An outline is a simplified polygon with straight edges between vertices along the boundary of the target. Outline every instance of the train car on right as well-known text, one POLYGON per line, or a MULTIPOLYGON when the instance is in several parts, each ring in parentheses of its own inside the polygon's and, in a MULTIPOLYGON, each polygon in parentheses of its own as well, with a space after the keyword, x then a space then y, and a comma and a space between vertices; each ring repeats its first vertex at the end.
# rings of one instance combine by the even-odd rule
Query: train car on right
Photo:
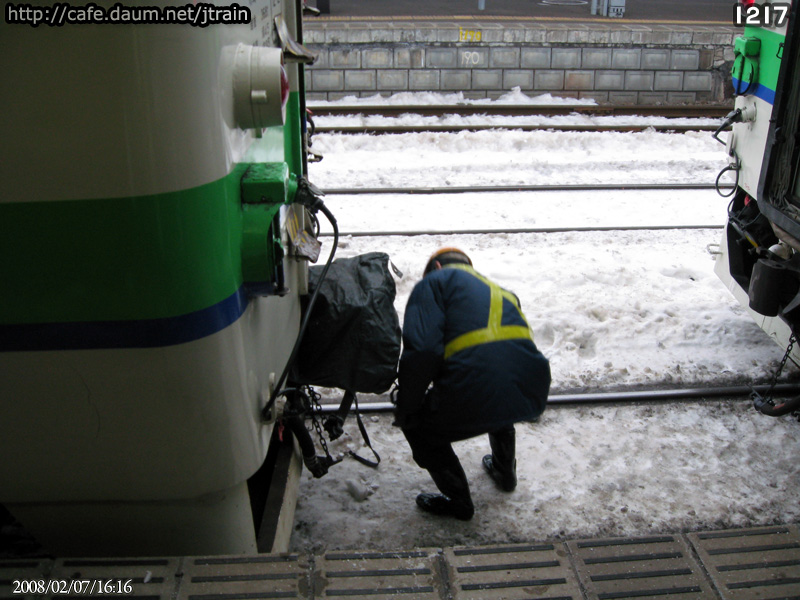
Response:
MULTIPOLYGON (((736 98, 734 109, 725 119, 715 135, 726 147, 730 163, 719 176, 729 171, 735 178, 735 187, 722 195, 730 195, 728 218, 715 268, 716 273, 757 322, 786 352, 786 357, 800 365, 800 344, 795 344, 795 336, 800 334, 800 21, 797 14, 798 2, 747 2, 733 5, 733 24, 744 29, 734 42, 735 57, 732 69, 732 82, 736 98), (719 134, 729 128, 727 140, 720 139, 719 134)), ((780 411, 756 398, 756 406, 767 414, 793 412, 800 407, 786 407, 780 411)))

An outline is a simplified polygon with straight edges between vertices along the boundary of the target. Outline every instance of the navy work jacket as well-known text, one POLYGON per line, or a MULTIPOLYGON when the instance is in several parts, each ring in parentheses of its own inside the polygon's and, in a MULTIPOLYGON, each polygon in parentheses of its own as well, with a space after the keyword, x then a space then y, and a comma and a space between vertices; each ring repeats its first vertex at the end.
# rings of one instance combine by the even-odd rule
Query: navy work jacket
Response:
POLYGON ((399 389, 395 422, 402 427, 422 427, 457 433, 478 434, 493 431, 516 422, 534 419, 544 411, 551 381, 549 363, 536 347, 516 297, 485 278, 466 265, 451 264, 426 276, 414 287, 406 308, 403 331, 404 346, 399 369, 399 389))

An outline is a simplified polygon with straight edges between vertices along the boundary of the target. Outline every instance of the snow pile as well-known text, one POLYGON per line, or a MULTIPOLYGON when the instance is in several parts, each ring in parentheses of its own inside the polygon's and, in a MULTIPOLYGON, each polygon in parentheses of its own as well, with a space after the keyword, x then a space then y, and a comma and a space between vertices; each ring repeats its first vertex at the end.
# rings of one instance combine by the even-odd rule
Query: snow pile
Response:
MULTIPOLYGON (((429 255, 440 246, 458 246, 470 254, 478 270, 519 295, 539 346, 551 362, 554 392, 766 381, 784 354, 739 306, 713 273, 713 245, 720 242, 727 201, 711 191, 468 194, 453 196, 330 196, 325 199, 345 232, 426 230, 431 235, 343 237, 337 257, 384 250, 406 276, 398 282, 397 308, 400 315, 429 255), (709 226, 705 229, 443 235, 454 230, 587 226, 654 226, 675 224, 709 226)), ((550 408, 536 424, 518 424, 519 487, 512 495, 499 492, 481 471, 480 459, 489 449, 485 437, 455 444, 472 486, 477 516, 467 523, 428 516, 413 506, 416 493, 434 490, 428 475, 413 463, 406 442, 387 414, 366 419, 370 437, 384 460, 376 471, 347 459, 319 481, 304 473, 292 545, 297 552, 342 549, 388 550, 424 546, 467 545, 768 524, 796 520, 800 514, 796 491, 800 467, 794 459, 800 449, 798 426, 791 418, 773 419, 755 413, 747 400, 704 403, 550 408)), ((313 148, 326 156, 311 167, 311 180, 321 188, 494 185, 533 183, 712 183, 725 163, 724 148, 707 134, 495 132, 472 134, 420 134, 401 136, 316 136, 313 148)), ((334 454, 351 448, 366 456, 355 422, 346 423, 346 437, 330 444, 334 454)), ((330 238, 325 238, 323 261, 330 247, 330 238)), ((797 370, 789 367, 787 377, 796 379, 797 370)), ((340 400, 328 392, 327 402, 340 400)))
MULTIPOLYGON (((385 551, 421 547, 510 543, 602 536, 632 536, 663 532, 772 524, 796 521, 800 516, 796 490, 800 469, 795 458, 800 449, 797 422, 773 419, 756 414, 747 401, 727 402, 710 401, 704 404, 573 407, 549 408, 537 424, 517 424, 518 488, 510 494, 499 491, 483 471, 479 461, 489 450, 487 436, 454 444, 470 483, 476 514, 470 522, 439 518, 421 512, 413 503, 417 492, 435 490, 428 474, 414 464, 402 433, 390 425, 390 415, 374 416, 365 420, 370 439, 383 460, 375 471, 348 458, 333 467, 323 480, 313 480, 304 472, 292 541, 292 552, 320 552, 336 549, 385 551)), ((369 458, 354 424, 348 423, 346 437, 329 444, 334 454, 350 448, 369 458)))
POLYGON ((357 187, 427 187, 485 185, 676 183, 686 182, 712 184, 725 162, 724 147, 712 139, 708 132, 692 132, 684 134, 657 133, 651 130, 635 133, 591 133, 511 130, 450 133, 414 133, 378 136, 360 135, 320 134, 314 136, 312 149, 325 157, 321 162, 313 164, 310 172, 315 184, 322 188, 357 187))
POLYGON ((720 230, 691 230, 687 231, 621 231, 542 234, 510 234, 342 239, 339 256, 351 256, 372 251, 386 251, 405 276, 397 284, 396 306, 401 316, 412 288, 419 279, 428 256, 439 247, 454 244, 468 253, 479 271, 518 295, 538 345, 551 362, 554 389, 560 391, 660 384, 699 385, 708 382, 731 384, 766 380, 783 352, 764 334, 724 288, 713 272, 713 261, 705 246, 720 241, 720 230))
MULTIPOLYGON (((340 231, 355 234, 382 232, 436 232, 478 230, 518 231, 528 229, 556 229, 641 227, 660 228, 672 226, 705 226, 711 228, 721 228, 725 223, 728 201, 711 189, 689 190, 680 191, 643 189, 634 191, 603 190, 546 192, 542 191, 443 194, 439 195, 419 194, 373 194, 327 195, 324 201, 338 219, 340 231)), ((331 233, 332 229, 323 217, 322 233, 331 233)))

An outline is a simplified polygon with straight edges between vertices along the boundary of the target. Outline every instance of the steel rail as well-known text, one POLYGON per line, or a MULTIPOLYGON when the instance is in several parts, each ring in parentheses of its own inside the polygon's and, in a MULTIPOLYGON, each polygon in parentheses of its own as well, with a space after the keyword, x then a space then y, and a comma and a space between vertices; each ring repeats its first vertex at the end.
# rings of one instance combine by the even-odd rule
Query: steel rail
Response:
POLYGON ((308 105, 313 116, 377 115, 386 116, 395 116, 409 113, 424 116, 438 116, 453 114, 462 116, 479 115, 504 116, 562 116, 576 114, 591 116, 654 116, 672 118, 722 118, 732 110, 732 105, 714 105, 683 107, 647 106, 563 105, 513 104, 495 103, 488 104, 413 105, 369 105, 365 104, 343 105, 308 105))
POLYGON ((314 130, 314 134, 371 135, 394 135, 414 133, 449 133, 491 131, 521 131, 525 132, 542 131, 572 132, 583 133, 607 133, 611 132, 626 133, 642 132, 648 130, 652 130, 659 133, 686 133, 692 131, 708 131, 712 132, 718 129, 718 125, 665 125, 661 124, 641 125, 601 125, 579 124, 508 124, 450 125, 433 124, 429 125, 403 125, 369 126, 363 125, 331 126, 317 125, 314 130))
MULTIPOLYGON (((648 231, 683 230, 722 229, 726 224, 687 225, 653 225, 631 226, 586 226, 495 229, 452 229, 430 230, 408 230, 354 231, 350 232, 344 231, 339 232, 340 237, 368 237, 401 236, 411 237, 425 235, 474 235, 507 234, 552 233, 564 233, 573 232, 577 233, 611 231, 648 231)), ((330 237, 334 233, 321 232, 319 237, 330 237)))
MULTIPOLYGON (((601 392, 595 392, 568 394, 556 394, 549 397, 547 402, 548 406, 556 406, 590 404, 622 404, 634 402, 666 402, 683 400, 688 401, 700 401, 710 398, 738 398, 749 395, 755 390, 763 394, 768 390, 769 384, 750 386, 717 386, 690 388, 666 389, 653 389, 633 391, 601 392)), ((392 412, 395 406, 390 402, 359 403, 359 409, 361 413, 392 412)), ((789 383, 776 385, 773 391, 778 396, 796 395, 800 393, 800 384, 789 383)), ((322 406, 322 413, 332 413, 338 411, 338 404, 326 404, 322 406)))
MULTIPOLYGON (((580 184, 558 185, 533 184, 527 185, 473 186, 421 187, 373 188, 366 187, 354 188, 327 188, 322 190, 325 195, 359 195, 366 194, 370 195, 389 194, 452 194, 475 193, 518 192, 590 191, 624 191, 647 190, 716 190, 715 184, 674 184, 644 183, 642 184, 580 184)), ((720 189, 730 189, 733 185, 726 184, 720 185, 720 189)))

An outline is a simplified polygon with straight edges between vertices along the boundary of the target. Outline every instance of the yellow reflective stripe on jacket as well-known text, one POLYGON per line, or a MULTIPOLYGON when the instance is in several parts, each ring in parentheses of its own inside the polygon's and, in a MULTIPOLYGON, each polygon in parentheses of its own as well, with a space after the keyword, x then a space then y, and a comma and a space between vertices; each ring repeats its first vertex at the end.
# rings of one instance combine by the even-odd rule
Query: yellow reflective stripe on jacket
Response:
POLYGON ((512 294, 484 277, 467 265, 457 263, 448 265, 444 268, 456 268, 468 272, 486 284, 490 289, 490 307, 487 327, 471 331, 456 337, 445 346, 444 355, 445 360, 454 354, 465 349, 482 344, 515 339, 532 339, 532 335, 524 315, 521 311, 517 298, 512 294), (514 325, 502 325, 503 298, 507 299, 516 307, 526 326, 514 325))

